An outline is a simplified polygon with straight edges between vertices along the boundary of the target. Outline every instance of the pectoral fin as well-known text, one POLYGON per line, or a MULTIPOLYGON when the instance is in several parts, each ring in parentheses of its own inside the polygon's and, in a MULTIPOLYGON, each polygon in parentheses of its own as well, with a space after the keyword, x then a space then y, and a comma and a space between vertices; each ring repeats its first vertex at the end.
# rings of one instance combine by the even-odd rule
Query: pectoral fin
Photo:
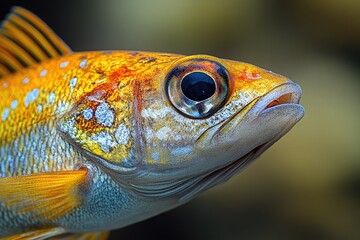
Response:
POLYGON ((102 232, 97 232, 79 233, 69 235, 65 234, 65 235, 53 238, 51 239, 56 240, 105 240, 107 239, 109 235, 109 231, 106 231, 102 232))
POLYGON ((54 227, 56 228, 48 228, 37 230, 30 231, 22 233, 16 234, 3 238, 0 239, 3 240, 43 240, 47 239, 58 240, 106 240, 108 237, 110 233, 109 231, 99 232, 76 233, 75 234, 67 233, 64 229, 59 227, 58 227, 54 227))
POLYGON ((0 204, 4 204, 8 208, 20 213, 29 213, 34 216, 46 220, 53 220, 74 209, 81 203, 81 197, 79 193, 79 186, 84 185, 86 180, 87 170, 82 169, 80 170, 56 172, 34 174, 12 177, 0 178, 0 204))
POLYGON ((38 230, 30 231, 23 233, 12 235, 1 239, 6 240, 34 240, 34 239, 38 240, 47 239, 51 237, 56 236, 65 232, 63 228, 58 227, 54 228, 49 228, 38 230))

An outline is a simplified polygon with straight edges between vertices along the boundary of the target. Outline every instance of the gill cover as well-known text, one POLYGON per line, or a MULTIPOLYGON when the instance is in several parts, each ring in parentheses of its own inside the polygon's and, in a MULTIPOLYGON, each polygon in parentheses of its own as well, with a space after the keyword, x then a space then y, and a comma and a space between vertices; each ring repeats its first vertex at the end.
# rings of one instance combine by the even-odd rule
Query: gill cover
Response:
POLYGON ((63 116, 58 122, 57 126, 63 136, 75 145, 82 149, 91 158, 112 169, 128 170, 133 168, 135 164, 135 160, 132 156, 134 149, 134 144, 133 107, 131 103, 133 98, 130 84, 125 84, 117 79, 111 79, 107 83, 100 85, 93 90, 82 97, 75 105, 71 111, 63 116))

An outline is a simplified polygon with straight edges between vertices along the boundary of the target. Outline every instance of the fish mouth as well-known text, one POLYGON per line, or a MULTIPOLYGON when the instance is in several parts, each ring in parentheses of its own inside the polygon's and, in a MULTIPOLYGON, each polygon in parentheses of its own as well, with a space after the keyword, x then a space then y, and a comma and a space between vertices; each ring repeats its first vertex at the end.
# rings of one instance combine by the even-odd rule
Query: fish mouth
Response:
POLYGON ((160 185, 154 184, 148 185, 131 183, 131 188, 138 194, 149 197, 176 197, 181 202, 185 202, 202 192, 212 187, 225 182, 240 171, 255 159, 291 129, 301 118, 304 112, 303 108, 299 103, 301 95, 301 90, 300 86, 291 82, 277 86, 267 93, 255 99, 241 110, 225 121, 213 126, 203 133, 197 140, 194 148, 199 149, 203 155, 202 159, 208 164, 208 170, 190 177, 183 178, 176 180, 164 181, 160 185), (225 162, 214 160, 229 159, 225 162))
POLYGON ((267 93, 261 96, 256 98, 224 122, 213 127, 206 132, 201 136, 199 138, 197 142, 202 142, 203 145, 208 144, 212 144, 216 145, 219 141, 224 141, 233 142, 240 137, 247 139, 247 133, 251 135, 255 127, 262 128, 269 125, 265 120, 276 123, 275 119, 278 119, 286 128, 291 125, 292 126, 302 118, 304 114, 304 108, 299 104, 302 92, 301 87, 297 84, 292 82, 288 82, 277 86, 267 93))
MULTIPOLYGON (((222 141, 226 145, 230 146, 227 152, 235 152, 233 160, 224 165, 216 167, 210 172, 200 177, 190 193, 183 196, 183 199, 188 199, 192 196, 194 192, 201 192, 211 187, 228 180, 260 155, 289 131, 304 115, 304 109, 299 103, 302 91, 299 85, 292 82, 287 82, 276 87, 266 94, 255 99, 239 112, 222 124, 215 127, 202 140, 208 140, 204 142, 215 144, 222 141)), ((227 156, 230 157, 231 153, 227 156)))
POLYGON ((290 106, 288 105, 299 107, 299 110, 303 112, 303 107, 299 104, 302 92, 301 87, 297 84, 292 82, 290 83, 285 83, 280 85, 276 87, 268 93, 264 95, 257 100, 257 102, 254 107, 260 110, 260 112, 265 111, 269 109, 271 109, 281 105, 290 106))
POLYGON ((265 109, 269 108, 282 104, 296 104, 298 103, 296 95, 296 93, 287 93, 283 95, 282 95, 269 103, 265 108, 265 109))
POLYGON ((304 115, 304 108, 299 104, 302 93, 301 87, 297 84, 292 82, 288 82, 277 86, 267 93, 251 102, 242 110, 222 125, 214 135, 212 141, 220 138, 225 139, 226 135, 232 143, 238 142, 241 146, 243 139, 252 139, 250 148, 245 147, 242 156, 246 156, 248 153, 253 152, 257 156, 263 152, 274 143, 288 132, 304 115))

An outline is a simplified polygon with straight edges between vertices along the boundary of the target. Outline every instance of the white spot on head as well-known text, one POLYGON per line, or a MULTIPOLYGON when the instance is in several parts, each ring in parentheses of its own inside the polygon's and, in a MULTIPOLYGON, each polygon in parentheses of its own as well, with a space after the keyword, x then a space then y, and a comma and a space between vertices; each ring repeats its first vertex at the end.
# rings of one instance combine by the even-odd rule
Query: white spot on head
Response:
POLYGON ((86 108, 83 112, 83 116, 85 120, 90 120, 93 116, 93 110, 90 108, 86 108))
POLYGON ((37 111, 39 114, 42 110, 42 105, 39 104, 37 107, 37 111))
POLYGON ((41 71, 39 75, 41 77, 45 76, 47 74, 47 70, 45 69, 41 71))
POLYGON ((115 137, 118 143, 124 145, 128 143, 130 132, 128 128, 127 128, 125 124, 120 124, 117 129, 115 133, 115 137))
POLYGON ((55 97, 56 97, 54 92, 51 92, 48 97, 47 101, 49 102, 47 103, 53 103, 55 101, 55 97))
POLYGON ((18 104, 18 100, 13 100, 11 103, 11 109, 16 109, 16 108, 18 104))
POLYGON ((67 67, 68 63, 66 60, 65 62, 61 62, 60 64, 60 68, 64 68, 67 67))
POLYGON ((107 103, 103 102, 97 108, 95 112, 95 116, 98 123, 104 126, 109 127, 113 124, 114 120, 114 114, 112 110, 109 107, 107 103))
POLYGON ((37 89, 35 89, 29 92, 28 93, 25 98, 24 103, 24 104, 27 108, 29 104, 35 101, 39 94, 39 90, 40 91, 37 87, 37 89))
POLYGON ((2 113, 2 121, 5 121, 7 118, 10 112, 10 109, 9 108, 5 108, 2 113))
POLYGON ((6 89, 8 87, 8 83, 6 82, 4 82, 3 85, 6 89))
POLYGON ((79 65, 81 67, 79 68, 84 68, 86 66, 87 62, 86 58, 85 60, 82 60, 79 65))
POLYGON ((170 128, 165 126, 165 127, 160 128, 155 134, 155 135, 159 140, 163 140, 163 139, 167 138, 168 131, 169 133, 171 130, 170 128))
POLYGON ((22 83, 24 84, 28 83, 30 79, 27 77, 23 79, 22 83))
POLYGON ((77 82, 78 79, 75 77, 71 79, 69 84, 71 88, 74 88, 76 86, 77 82))
POLYGON ((100 145, 101 149, 105 152, 110 152, 111 148, 115 147, 116 145, 116 144, 113 140, 110 134, 102 131, 103 132, 98 132, 100 133, 96 135, 91 138, 94 141, 100 145))

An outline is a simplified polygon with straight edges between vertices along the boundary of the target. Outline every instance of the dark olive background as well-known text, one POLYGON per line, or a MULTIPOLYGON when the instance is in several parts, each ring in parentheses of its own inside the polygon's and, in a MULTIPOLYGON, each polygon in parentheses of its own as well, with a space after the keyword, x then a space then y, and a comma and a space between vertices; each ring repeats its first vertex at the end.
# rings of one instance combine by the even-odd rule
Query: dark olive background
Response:
POLYGON ((98 1, 92 0, 70 1, 22 1, 0 0, 0 18, 4 18, 12 5, 23 6, 37 14, 43 19, 76 51, 103 50, 107 49, 156 51, 189 54, 205 53, 225 58, 248 62, 287 76, 300 84, 304 90, 302 102, 306 109, 305 117, 295 128, 244 171, 225 184, 208 191, 184 206, 140 223, 112 232, 112 239, 142 239, 147 238, 170 239, 343 239, 360 239, 360 114, 359 110, 360 96, 360 0, 306 0, 300 1, 278 0, 187 0, 177 1, 155 0, 98 1))

